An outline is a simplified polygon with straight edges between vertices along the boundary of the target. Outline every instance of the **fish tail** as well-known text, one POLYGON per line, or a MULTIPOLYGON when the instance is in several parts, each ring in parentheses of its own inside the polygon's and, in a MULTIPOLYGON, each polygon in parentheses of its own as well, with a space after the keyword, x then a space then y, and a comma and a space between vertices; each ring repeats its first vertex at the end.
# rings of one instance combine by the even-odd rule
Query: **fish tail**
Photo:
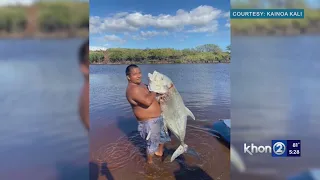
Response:
POLYGON ((246 167, 242 159, 238 153, 232 145, 230 145, 230 148, 231 162, 239 172, 244 172, 246 169, 246 167))
POLYGON ((185 108, 186 112, 188 116, 189 116, 194 120, 195 120, 195 116, 193 114, 186 106, 185 108))
POLYGON ((188 145, 186 144, 181 144, 175 151, 172 156, 171 158, 171 162, 179 156, 188 150, 188 145))

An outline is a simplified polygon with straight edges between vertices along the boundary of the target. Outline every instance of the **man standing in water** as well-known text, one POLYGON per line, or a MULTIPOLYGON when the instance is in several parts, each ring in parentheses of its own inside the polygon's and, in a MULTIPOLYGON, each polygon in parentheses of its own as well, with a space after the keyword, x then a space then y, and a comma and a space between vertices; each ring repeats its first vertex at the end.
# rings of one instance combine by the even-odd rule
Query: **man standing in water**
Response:
POLYGON ((84 77, 84 83, 81 94, 80 98, 79 111, 82 122, 87 130, 89 130, 90 125, 89 116, 89 40, 86 40, 81 46, 79 50, 79 58, 80 70, 82 73, 84 77))
MULTIPOLYGON (((154 154, 160 157, 163 155, 164 147, 165 142, 171 141, 170 137, 165 133, 163 126, 163 119, 161 115, 161 110, 159 102, 157 100, 157 94, 154 92, 150 92, 145 84, 142 84, 142 75, 140 69, 137 65, 131 64, 126 69, 126 73, 128 84, 126 92, 126 96, 128 101, 129 102, 138 121, 138 130, 140 133, 141 137, 147 141, 147 161, 149 164, 153 163, 152 158, 154 154)), ((164 96, 159 96, 161 99, 164 96)))

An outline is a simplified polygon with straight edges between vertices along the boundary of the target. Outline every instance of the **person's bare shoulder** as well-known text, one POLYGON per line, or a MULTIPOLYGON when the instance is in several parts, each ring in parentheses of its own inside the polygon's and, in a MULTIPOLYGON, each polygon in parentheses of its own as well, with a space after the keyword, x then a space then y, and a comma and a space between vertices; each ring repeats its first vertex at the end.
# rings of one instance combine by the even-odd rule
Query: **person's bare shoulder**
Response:
POLYGON ((128 91, 131 96, 136 96, 137 94, 141 94, 143 92, 142 89, 143 91, 142 87, 138 86, 134 86, 130 87, 130 89, 128 91))
POLYGON ((126 95, 127 93, 127 97, 131 99, 131 98, 141 91, 141 90, 139 86, 135 86, 129 85, 127 88, 126 95))

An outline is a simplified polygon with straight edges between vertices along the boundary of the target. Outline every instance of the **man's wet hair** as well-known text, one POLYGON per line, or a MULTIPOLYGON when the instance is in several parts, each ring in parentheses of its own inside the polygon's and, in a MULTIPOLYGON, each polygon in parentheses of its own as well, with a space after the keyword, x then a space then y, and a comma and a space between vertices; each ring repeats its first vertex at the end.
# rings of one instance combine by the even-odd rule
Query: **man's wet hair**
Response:
POLYGON ((131 65, 127 66, 126 70, 126 74, 127 76, 130 75, 131 70, 135 68, 140 68, 138 66, 134 64, 129 64, 131 65))
POLYGON ((89 48, 89 39, 87 39, 80 47, 78 54, 79 63, 82 64, 86 64, 88 60, 89 48))

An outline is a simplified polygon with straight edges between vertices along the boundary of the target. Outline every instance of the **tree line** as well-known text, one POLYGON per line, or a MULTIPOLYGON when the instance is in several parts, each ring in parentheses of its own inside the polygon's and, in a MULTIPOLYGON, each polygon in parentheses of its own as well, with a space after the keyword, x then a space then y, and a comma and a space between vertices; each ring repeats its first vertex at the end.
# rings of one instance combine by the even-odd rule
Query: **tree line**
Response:
POLYGON ((235 0, 231 3, 233 8, 238 8, 236 9, 246 8, 250 9, 254 8, 273 9, 304 9, 304 19, 231 19, 231 27, 233 35, 288 35, 311 34, 320 34, 320 9, 314 9, 308 6, 305 0, 285 0, 287 1, 279 0, 249 0, 245 2, 240 0, 235 0))
POLYGON ((194 48, 179 50, 170 48, 152 49, 138 49, 116 48, 111 48, 104 51, 90 51, 89 59, 91 64, 128 64, 132 63, 141 64, 151 64, 174 63, 230 63, 230 53, 231 51, 230 46, 227 46, 226 51, 223 51, 218 45, 212 44, 206 44, 194 48))
POLYGON ((37 33, 49 33, 62 32, 75 33, 82 31, 86 32, 86 36, 88 34, 89 26, 89 4, 85 2, 78 2, 62 1, 58 2, 54 1, 48 2, 43 2, 41 1, 36 3, 31 6, 20 6, 20 5, 0 7, 0 33, 3 36, 13 34, 21 34, 29 32, 32 36, 37 33))

